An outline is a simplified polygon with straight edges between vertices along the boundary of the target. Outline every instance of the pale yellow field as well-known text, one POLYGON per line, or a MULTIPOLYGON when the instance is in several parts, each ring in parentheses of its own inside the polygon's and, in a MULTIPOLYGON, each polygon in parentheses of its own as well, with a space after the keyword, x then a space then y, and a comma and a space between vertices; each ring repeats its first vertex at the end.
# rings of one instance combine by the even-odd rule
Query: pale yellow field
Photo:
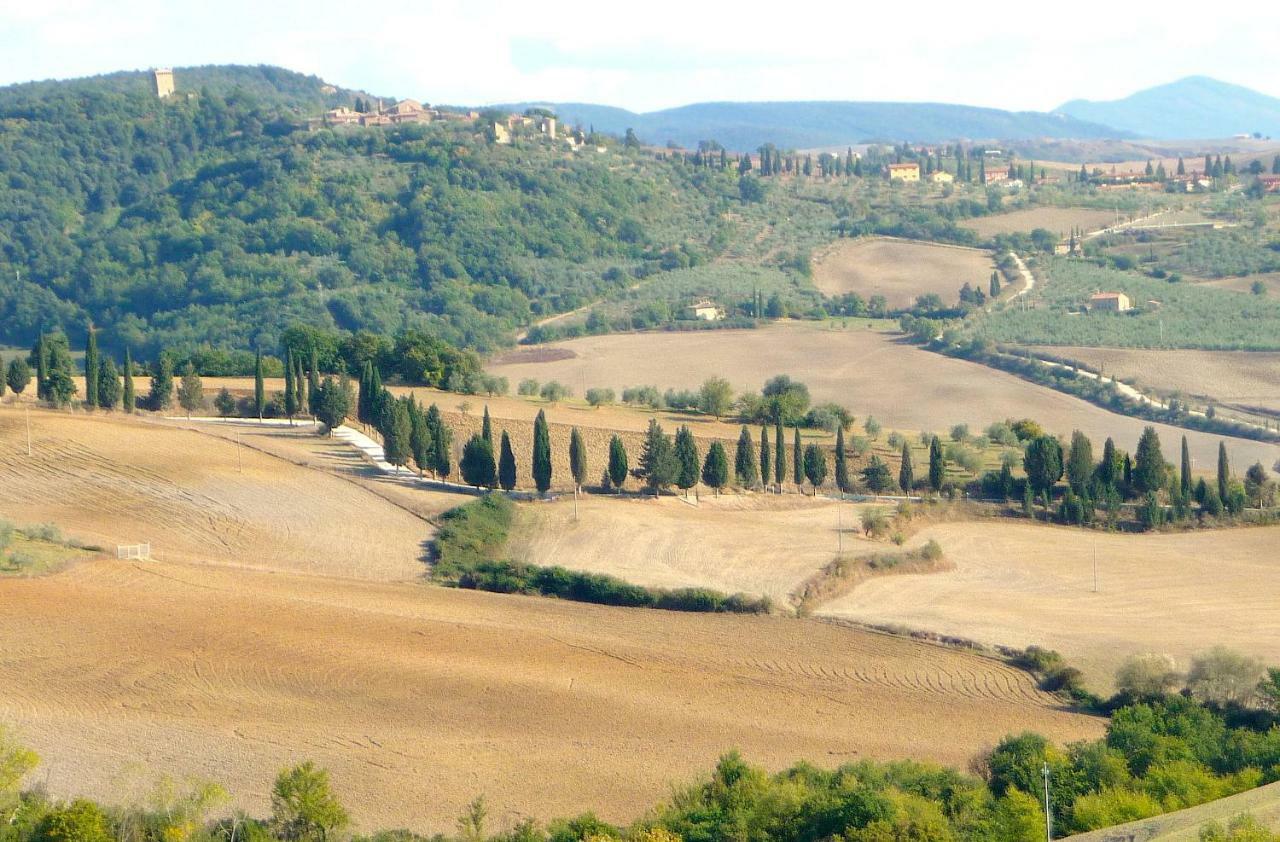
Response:
POLYGON ((1064 237, 1068 236, 1072 228, 1082 228, 1087 232, 1112 225, 1117 221, 1115 212, 1110 210, 1089 208, 1036 207, 1012 212, 964 220, 960 224, 977 232, 980 237, 991 237, 997 234, 1007 234, 1019 232, 1028 233, 1037 228, 1042 228, 1064 237))
POLYGON ((589 496, 580 501, 575 521, 573 500, 523 507, 511 551, 514 558, 542 565, 555 565, 613 575, 638 584, 660 587, 708 587, 727 593, 767 594, 783 609, 793 589, 836 557, 839 539, 846 554, 870 553, 886 547, 857 536, 862 507, 827 499, 758 494, 715 497, 704 490, 699 503, 672 498, 619 501, 589 496))
POLYGON ((1033 351, 1074 359, 1096 370, 1101 368, 1107 376, 1116 376, 1145 390, 1151 389, 1166 393, 1180 392, 1186 395, 1211 398, 1221 403, 1280 410, 1280 353, 1188 350, 1157 350, 1063 347, 1032 348, 1033 351))
POLYGON ((986 293, 994 265, 989 254, 983 251, 935 244, 884 239, 838 240, 813 262, 813 280, 816 287, 826 295, 837 296, 847 293, 858 293, 865 301, 875 295, 885 296, 889 307, 909 307, 919 295, 937 294, 947 306, 955 305, 961 288, 965 282, 986 293))
MULTIPOLYGON (((1121 449, 1133 450, 1147 422, 1110 412, 1084 401, 983 366, 921 350, 889 334, 860 327, 840 330, 839 323, 781 322, 755 330, 723 330, 682 333, 655 332, 588 337, 551 344, 572 353, 572 357, 551 362, 489 365, 489 371, 508 377, 513 384, 526 377, 621 389, 625 386, 651 384, 659 387, 696 388, 710 376, 726 377, 737 390, 758 390, 769 377, 783 372, 807 384, 815 401, 833 401, 849 407, 860 421, 873 414, 888 432, 893 429, 944 432, 953 424, 966 423, 976 430, 1009 417, 1038 419, 1048 430, 1066 436, 1078 428, 1094 439, 1096 451, 1110 435, 1121 449)), ((1155 423, 1167 457, 1173 458, 1183 433, 1187 436, 1195 470, 1213 470, 1220 438, 1155 423)), ((1280 455, 1280 446, 1241 439, 1228 439, 1228 448, 1233 464, 1273 464, 1280 455)))
POLYGON ((1280 626, 1273 583, 1280 572, 1280 527, 1143 535, 1095 533, 1070 528, 1001 522, 932 525, 913 537, 913 541, 938 540, 955 569, 948 572, 873 579, 819 609, 822 613, 873 624, 897 624, 1007 646, 1043 645, 1061 651, 1099 691, 1108 689, 1116 667, 1127 655, 1143 652, 1169 653, 1185 668, 1190 656, 1219 643, 1273 663, 1280 662, 1280 626), (1094 593, 1093 564, 1096 551, 1099 590, 1094 593))

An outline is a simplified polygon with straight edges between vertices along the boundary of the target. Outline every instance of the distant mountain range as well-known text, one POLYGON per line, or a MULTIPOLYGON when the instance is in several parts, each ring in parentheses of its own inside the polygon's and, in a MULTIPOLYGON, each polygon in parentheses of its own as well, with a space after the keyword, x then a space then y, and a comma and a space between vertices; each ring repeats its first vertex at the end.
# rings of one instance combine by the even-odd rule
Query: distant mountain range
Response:
POLYGON ((1110 101, 1072 100, 1055 109, 1054 113, 1090 122, 1108 125, 1144 138, 1165 139, 1217 138, 1256 133, 1271 137, 1280 136, 1280 100, 1237 85, 1226 83, 1204 76, 1191 76, 1171 83, 1143 90, 1122 99, 1110 101))

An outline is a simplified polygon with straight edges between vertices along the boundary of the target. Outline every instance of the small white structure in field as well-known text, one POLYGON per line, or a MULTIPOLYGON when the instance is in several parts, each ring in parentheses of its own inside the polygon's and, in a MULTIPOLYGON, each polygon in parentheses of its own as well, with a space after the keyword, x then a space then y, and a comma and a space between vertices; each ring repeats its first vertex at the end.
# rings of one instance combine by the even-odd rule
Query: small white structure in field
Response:
POLYGON ((131 559, 142 560, 150 560, 151 556, 151 550, 149 542, 144 544, 121 545, 117 545, 117 558, 121 560, 131 559))
POLYGON ((695 319, 707 321, 715 321, 723 319, 725 315, 724 311, 714 302, 708 299, 702 299, 690 305, 686 308, 687 312, 695 319))

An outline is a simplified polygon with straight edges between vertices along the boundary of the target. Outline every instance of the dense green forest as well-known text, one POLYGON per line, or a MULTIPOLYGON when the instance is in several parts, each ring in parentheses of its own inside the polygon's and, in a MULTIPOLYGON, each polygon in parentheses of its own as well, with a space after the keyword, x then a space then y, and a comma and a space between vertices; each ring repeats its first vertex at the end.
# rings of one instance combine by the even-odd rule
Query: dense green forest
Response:
POLYGON ((427 329, 456 344, 486 349, 508 341, 513 328, 543 314, 574 308, 646 272, 716 247, 712 229, 724 205, 739 203, 736 174, 633 151, 581 152, 530 140, 511 146, 493 146, 474 121, 364 129, 308 130, 305 118, 353 96, 324 87, 320 80, 270 68, 180 68, 177 97, 155 99, 146 73, 120 74, 70 82, 33 83, 0 89, 0 344, 29 345, 41 330, 80 334, 90 320, 100 328, 103 347, 148 358, 163 347, 277 348, 282 330, 292 324, 391 334, 407 328, 427 329))

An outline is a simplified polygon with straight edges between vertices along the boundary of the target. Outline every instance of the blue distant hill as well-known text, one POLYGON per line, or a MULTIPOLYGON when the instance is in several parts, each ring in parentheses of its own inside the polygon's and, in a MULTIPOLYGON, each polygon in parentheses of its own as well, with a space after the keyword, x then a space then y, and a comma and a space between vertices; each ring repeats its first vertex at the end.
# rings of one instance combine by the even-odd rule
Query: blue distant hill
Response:
POLYGON ((1262 94, 1247 88, 1202 76, 1191 76, 1171 83, 1143 90, 1123 99, 1108 101, 1073 100, 1057 108, 1054 113, 1080 120, 1106 124, 1144 138, 1165 139, 1217 138, 1256 133, 1271 137, 1280 137, 1280 99, 1262 94))

